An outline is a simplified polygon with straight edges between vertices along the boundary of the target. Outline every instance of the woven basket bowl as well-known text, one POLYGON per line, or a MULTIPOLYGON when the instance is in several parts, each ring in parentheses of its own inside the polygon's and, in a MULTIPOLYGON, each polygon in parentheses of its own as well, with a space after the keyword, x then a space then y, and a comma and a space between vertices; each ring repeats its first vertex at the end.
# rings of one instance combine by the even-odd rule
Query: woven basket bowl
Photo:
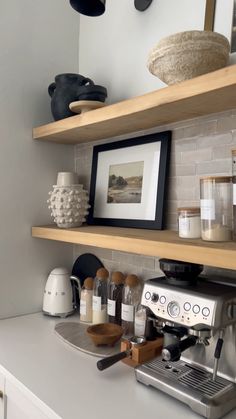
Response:
POLYGON ((164 82, 169 85, 193 78, 203 74, 211 72, 226 66, 229 60, 230 45, 226 37, 215 32, 205 31, 188 31, 174 34, 173 34, 161 40, 150 52, 148 58, 147 66, 150 72, 164 82))

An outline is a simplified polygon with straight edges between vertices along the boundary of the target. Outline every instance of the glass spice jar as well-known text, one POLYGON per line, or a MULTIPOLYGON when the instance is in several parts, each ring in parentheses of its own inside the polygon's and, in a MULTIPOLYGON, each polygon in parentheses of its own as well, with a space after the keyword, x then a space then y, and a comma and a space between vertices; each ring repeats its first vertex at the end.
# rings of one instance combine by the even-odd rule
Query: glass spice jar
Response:
POLYGON ((126 277, 125 281, 125 285, 123 290, 122 305, 122 311, 121 315, 122 319, 122 326, 124 330, 124 335, 129 337, 134 335, 134 328, 135 312, 137 307, 140 303, 141 297, 141 289, 140 282, 137 276, 133 274, 131 274, 126 277))
POLYGON ((146 307, 139 304, 137 307, 135 314, 135 318, 134 331, 135 336, 145 336, 146 327, 147 315, 147 309, 146 307))
POLYGON ((101 268, 97 270, 96 276, 94 281, 93 296, 93 313, 92 320, 93 324, 106 323, 107 321, 107 284, 109 276, 109 272, 105 268, 101 268))
POLYGON ((81 292, 80 301, 80 320, 83 322, 92 322, 92 307, 93 289, 94 279, 91 277, 89 277, 85 279, 81 292))
POLYGON ((215 177, 211 176, 212 177, 205 177, 200 180, 201 213, 201 235, 203 240, 216 242, 229 241, 232 239, 232 177, 228 176, 215 177))
POLYGON ((113 272, 112 274, 110 283, 108 289, 108 301, 107 310, 109 322, 121 325, 121 312, 122 296, 125 279, 125 277, 123 273, 119 272, 113 272))
POLYGON ((178 208, 178 219, 179 233, 179 237, 184 238, 200 238, 201 236, 201 226, 200 211, 200 207, 181 207, 183 208, 178 208))
POLYGON ((233 192, 233 239, 236 240, 236 149, 235 149, 233 150, 232 151, 232 174, 233 192))

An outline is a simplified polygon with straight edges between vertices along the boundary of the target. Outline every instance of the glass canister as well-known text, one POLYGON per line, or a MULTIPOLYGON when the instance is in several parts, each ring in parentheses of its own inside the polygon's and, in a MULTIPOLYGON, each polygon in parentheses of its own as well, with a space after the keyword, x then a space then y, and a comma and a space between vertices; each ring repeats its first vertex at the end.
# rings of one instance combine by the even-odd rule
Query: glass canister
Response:
POLYGON ((93 312, 92 319, 93 324, 106 323, 107 321, 107 292, 109 273, 106 268, 101 268, 96 272, 96 276, 94 281, 93 296, 93 304, 92 308, 93 312))
POLYGON ((111 278, 111 279, 108 290, 108 304, 107 309, 109 322, 121 325, 121 313, 122 295, 124 286, 125 278, 124 274, 120 272, 113 272, 111 278))
POLYGON ((201 226, 200 211, 200 207, 181 207, 183 208, 178 208, 178 219, 179 233, 179 237, 184 238, 200 238, 201 236, 201 226))
POLYGON ((93 291, 94 279, 91 277, 89 277, 85 279, 81 292, 80 301, 80 320, 83 322, 92 322, 92 307, 93 291))
POLYGON ((214 176, 201 178, 200 183, 201 211, 201 236, 203 240, 218 242, 232 240, 232 177, 228 176, 224 176, 214 177, 214 176))
POLYGON ((123 290, 122 307, 122 311, 121 315, 122 321, 122 326, 124 330, 124 335, 129 336, 134 336, 134 328, 135 312, 140 302, 141 298, 141 287, 140 282, 137 276, 133 274, 131 274, 126 277, 125 281, 125 285, 123 290))
POLYGON ((232 151, 232 174, 233 192, 233 239, 236 240, 236 149, 235 149, 233 150, 232 151))
POLYGON ((137 307, 135 314, 135 318, 134 331, 135 336, 143 336, 145 335, 146 325, 147 315, 147 311, 146 307, 139 304, 137 307))

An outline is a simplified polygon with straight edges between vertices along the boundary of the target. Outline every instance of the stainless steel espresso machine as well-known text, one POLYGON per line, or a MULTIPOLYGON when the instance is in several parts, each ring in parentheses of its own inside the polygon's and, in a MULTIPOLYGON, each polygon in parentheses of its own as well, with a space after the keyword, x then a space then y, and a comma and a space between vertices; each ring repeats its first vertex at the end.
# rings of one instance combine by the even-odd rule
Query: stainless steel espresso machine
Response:
POLYGON ((135 373, 138 381, 162 391, 189 405, 195 412, 207 418, 214 419, 220 418, 236 406, 236 287, 209 280, 198 276, 202 269, 201 265, 192 264, 162 259, 159 264, 166 276, 162 278, 151 279, 145 283, 141 303, 148 308, 150 315, 149 319, 160 333, 164 334, 164 344, 161 356, 136 368, 135 373))

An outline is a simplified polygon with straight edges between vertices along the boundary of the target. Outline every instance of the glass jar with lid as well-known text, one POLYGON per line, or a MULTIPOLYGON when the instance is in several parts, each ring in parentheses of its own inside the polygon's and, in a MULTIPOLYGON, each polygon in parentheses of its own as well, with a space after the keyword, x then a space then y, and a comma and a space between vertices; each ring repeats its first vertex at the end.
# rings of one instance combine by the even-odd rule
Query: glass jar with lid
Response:
POLYGON ((179 233, 179 237, 184 238, 200 238, 201 236, 201 228, 200 211, 200 207, 181 207, 183 208, 178 208, 178 219, 179 233))
POLYGON ((232 176, 220 176, 216 177, 212 176, 210 177, 205 177, 200 179, 201 214, 201 236, 203 240, 218 242, 232 240, 232 176))
POLYGON ((92 308, 93 312, 92 319, 93 324, 106 323, 107 321, 107 292, 109 273, 106 268, 101 268, 96 272, 96 276, 94 281, 93 296, 93 303, 92 308))
POLYGON ((133 274, 129 274, 125 280, 125 285, 123 290, 122 305, 122 311, 121 315, 122 319, 122 326, 124 330, 124 335, 129 336, 134 336, 134 328, 135 312, 137 307, 140 303, 141 297, 141 285, 138 277, 133 274))
POLYGON ((117 272, 113 272, 111 276, 111 280, 108 289, 108 304, 107 309, 109 322, 121 325, 121 312, 122 296, 125 279, 125 278, 124 274, 118 271, 117 272))
POLYGON ((236 149, 232 150, 232 174, 233 192, 233 237, 235 241, 236 239, 236 149))
POLYGON ((83 322, 92 322, 92 305, 93 291, 94 279, 91 277, 87 277, 84 282, 81 292, 80 301, 80 320, 83 322))
POLYGON ((135 314, 134 333, 135 336, 144 336, 145 334, 146 329, 147 313, 147 308, 140 303, 137 307, 135 314))

